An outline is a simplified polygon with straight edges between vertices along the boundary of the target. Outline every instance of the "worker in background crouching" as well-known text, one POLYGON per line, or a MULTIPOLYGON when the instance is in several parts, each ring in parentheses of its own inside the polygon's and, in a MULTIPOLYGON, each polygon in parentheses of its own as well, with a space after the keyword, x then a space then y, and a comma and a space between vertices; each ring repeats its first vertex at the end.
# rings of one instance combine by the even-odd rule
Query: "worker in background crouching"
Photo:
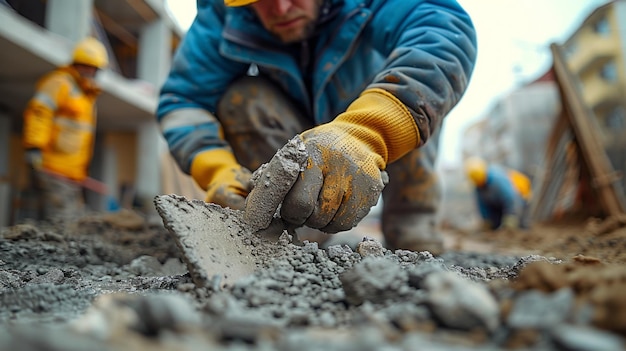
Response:
POLYGON ((206 192, 206 201, 241 210, 251 189, 250 173, 266 162, 295 135, 305 146, 310 160, 282 201, 280 217, 293 225, 318 229, 328 234, 346 231, 357 225, 383 193, 382 231, 388 248, 441 253, 443 241, 437 227, 436 213, 441 199, 440 185, 434 169, 442 120, 456 104, 466 90, 476 59, 475 31, 468 15, 455 0, 198 0, 198 15, 178 49, 169 76, 161 90, 157 118, 172 155, 182 170, 190 175, 206 192))
POLYGON ((465 161, 465 167, 468 178, 475 186, 475 195, 482 222, 482 230, 492 230, 501 228, 512 229, 528 229, 528 207, 532 191, 530 179, 522 173, 496 165, 489 165, 484 159, 473 157, 465 161))
POLYGON ((40 190, 44 218, 66 217, 80 214, 84 209, 83 189, 80 184, 88 175, 88 168, 91 161, 96 125, 96 114, 95 103, 100 90, 95 81, 96 73, 108 65, 108 56, 103 44, 91 36, 75 45, 71 64, 59 68, 47 74, 38 81, 35 93, 24 112, 23 141, 27 161, 35 175, 35 179, 40 190))

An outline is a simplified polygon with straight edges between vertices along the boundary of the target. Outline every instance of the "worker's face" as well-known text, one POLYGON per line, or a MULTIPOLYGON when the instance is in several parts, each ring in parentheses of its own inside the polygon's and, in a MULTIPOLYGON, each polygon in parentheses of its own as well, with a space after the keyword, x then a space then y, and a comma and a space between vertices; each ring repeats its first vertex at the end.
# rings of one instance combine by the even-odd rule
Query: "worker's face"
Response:
POLYGON ((319 14, 319 11, 322 0, 259 0, 251 5, 261 22, 268 31, 275 35, 284 43, 292 43, 304 40, 309 37, 312 33, 319 14))
POLYGON ((98 71, 98 68, 92 66, 80 64, 75 64, 74 66, 77 71, 81 77, 88 79, 94 79, 98 71))

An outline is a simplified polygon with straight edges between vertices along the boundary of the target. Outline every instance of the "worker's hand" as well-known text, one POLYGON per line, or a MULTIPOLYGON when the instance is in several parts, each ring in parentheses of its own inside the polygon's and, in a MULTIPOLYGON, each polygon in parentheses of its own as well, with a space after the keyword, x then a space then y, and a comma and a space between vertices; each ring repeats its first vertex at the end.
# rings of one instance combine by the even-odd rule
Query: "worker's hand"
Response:
POLYGON ((217 204, 223 207, 228 207, 232 209, 243 210, 245 207, 245 199, 251 189, 251 172, 247 169, 237 163, 233 154, 229 150, 221 149, 214 149, 199 153, 193 160, 191 170, 191 174, 194 179, 206 192, 206 196, 205 201, 217 204))
POLYGON ((335 121, 312 129, 301 134, 301 138, 306 147, 308 163, 283 201, 281 209, 281 217, 287 222, 298 225, 304 225, 330 233, 347 230, 355 226, 377 202, 387 180, 386 173, 384 174, 385 163, 383 158, 365 141, 356 136, 355 126, 348 123, 335 121))
POLYGON ((518 229, 519 227, 519 218, 515 215, 509 214, 504 216, 503 215, 502 224, 502 228, 512 230, 518 229))
MULTIPOLYGON (((297 226, 303 225, 329 233, 334 233, 350 229, 356 225, 377 202, 387 180, 385 169, 387 163, 396 160, 419 145, 419 133, 414 119, 409 111, 395 96, 381 89, 372 89, 366 91, 350 105, 347 111, 338 116, 332 122, 307 130, 299 136, 305 147, 308 160, 303 170, 292 179, 280 179, 280 181, 292 181, 293 185, 283 198, 280 214, 283 220, 297 226)), ((274 196, 271 188, 256 185, 250 196, 256 198, 265 198, 274 196)), ((280 157, 274 157, 268 165, 267 169, 277 169, 284 160, 280 157)))
POLYGON ((27 149, 25 152, 25 159, 27 164, 33 168, 33 169, 38 170, 42 168, 42 153, 40 149, 32 148, 31 149, 27 149))
POLYGON ((243 210, 245 207, 245 199, 251 189, 250 182, 251 172, 243 167, 239 166, 226 167, 219 170, 215 175, 212 182, 207 185, 207 189, 205 201, 217 204, 223 207, 228 207, 232 209, 243 210))

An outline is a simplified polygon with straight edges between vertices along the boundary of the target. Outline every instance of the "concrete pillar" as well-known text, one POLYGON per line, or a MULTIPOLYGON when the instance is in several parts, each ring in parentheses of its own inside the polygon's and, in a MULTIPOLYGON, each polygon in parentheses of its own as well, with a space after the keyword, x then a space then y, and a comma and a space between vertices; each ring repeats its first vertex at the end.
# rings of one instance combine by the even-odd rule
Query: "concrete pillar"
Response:
MULTIPOLYGON (((168 73, 171 62, 171 47, 172 33, 163 20, 159 19, 148 24, 141 30, 139 41, 138 64, 137 70, 139 78, 152 84, 156 95, 168 73)), ((161 194, 160 163, 160 155, 166 147, 155 119, 153 122, 145 123, 138 132, 138 164, 136 184, 136 194, 146 210, 153 209, 152 201, 155 195, 161 194)))
POLYGON ((136 198, 141 204, 144 211, 151 213, 155 213, 153 202, 154 197, 161 193, 160 161, 161 145, 164 142, 156 121, 149 123, 145 123, 139 128, 138 133, 137 177, 135 181, 136 187, 136 198))
POLYGON ((11 193, 9 174, 10 161, 9 156, 10 143, 11 121, 10 116, 2 114, 0 114, 0 227, 4 227, 10 225, 11 193))
POLYGON ((171 63, 171 44, 173 35, 171 31, 164 20, 158 19, 144 26, 140 32, 137 73, 138 78, 151 83, 158 89, 164 81, 168 74, 171 63))
POLYGON ((46 10, 45 25, 48 30, 67 38, 72 42, 76 42, 88 35, 91 30, 91 24, 93 16, 93 0, 48 0, 46 10))

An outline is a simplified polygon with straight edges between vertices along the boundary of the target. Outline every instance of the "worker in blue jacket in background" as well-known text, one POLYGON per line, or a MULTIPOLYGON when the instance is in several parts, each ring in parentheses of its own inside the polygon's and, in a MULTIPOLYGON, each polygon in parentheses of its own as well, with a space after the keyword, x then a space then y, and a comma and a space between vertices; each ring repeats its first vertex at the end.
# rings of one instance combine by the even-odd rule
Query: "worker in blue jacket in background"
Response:
POLYGON ((199 0, 197 16, 176 53, 170 73, 161 90, 157 118, 172 155, 182 170, 190 175, 206 192, 206 201, 237 209, 245 209, 245 198, 251 190, 250 173, 266 162, 293 137, 301 138, 309 156, 308 163, 282 201, 280 216, 287 222, 331 233, 349 230, 363 218, 383 193, 382 229, 387 247, 442 252, 443 241, 436 228, 441 192, 434 166, 442 120, 461 98, 467 87, 476 59, 475 30, 468 14, 453 0, 199 0))
POLYGON ((475 186, 475 194, 478 208, 483 222, 483 230, 491 230, 503 228, 508 229, 524 229, 528 228, 527 210, 532 192, 530 179, 520 172, 496 165, 490 165, 483 159, 476 157, 471 157, 465 163, 466 172, 470 180, 475 186))

